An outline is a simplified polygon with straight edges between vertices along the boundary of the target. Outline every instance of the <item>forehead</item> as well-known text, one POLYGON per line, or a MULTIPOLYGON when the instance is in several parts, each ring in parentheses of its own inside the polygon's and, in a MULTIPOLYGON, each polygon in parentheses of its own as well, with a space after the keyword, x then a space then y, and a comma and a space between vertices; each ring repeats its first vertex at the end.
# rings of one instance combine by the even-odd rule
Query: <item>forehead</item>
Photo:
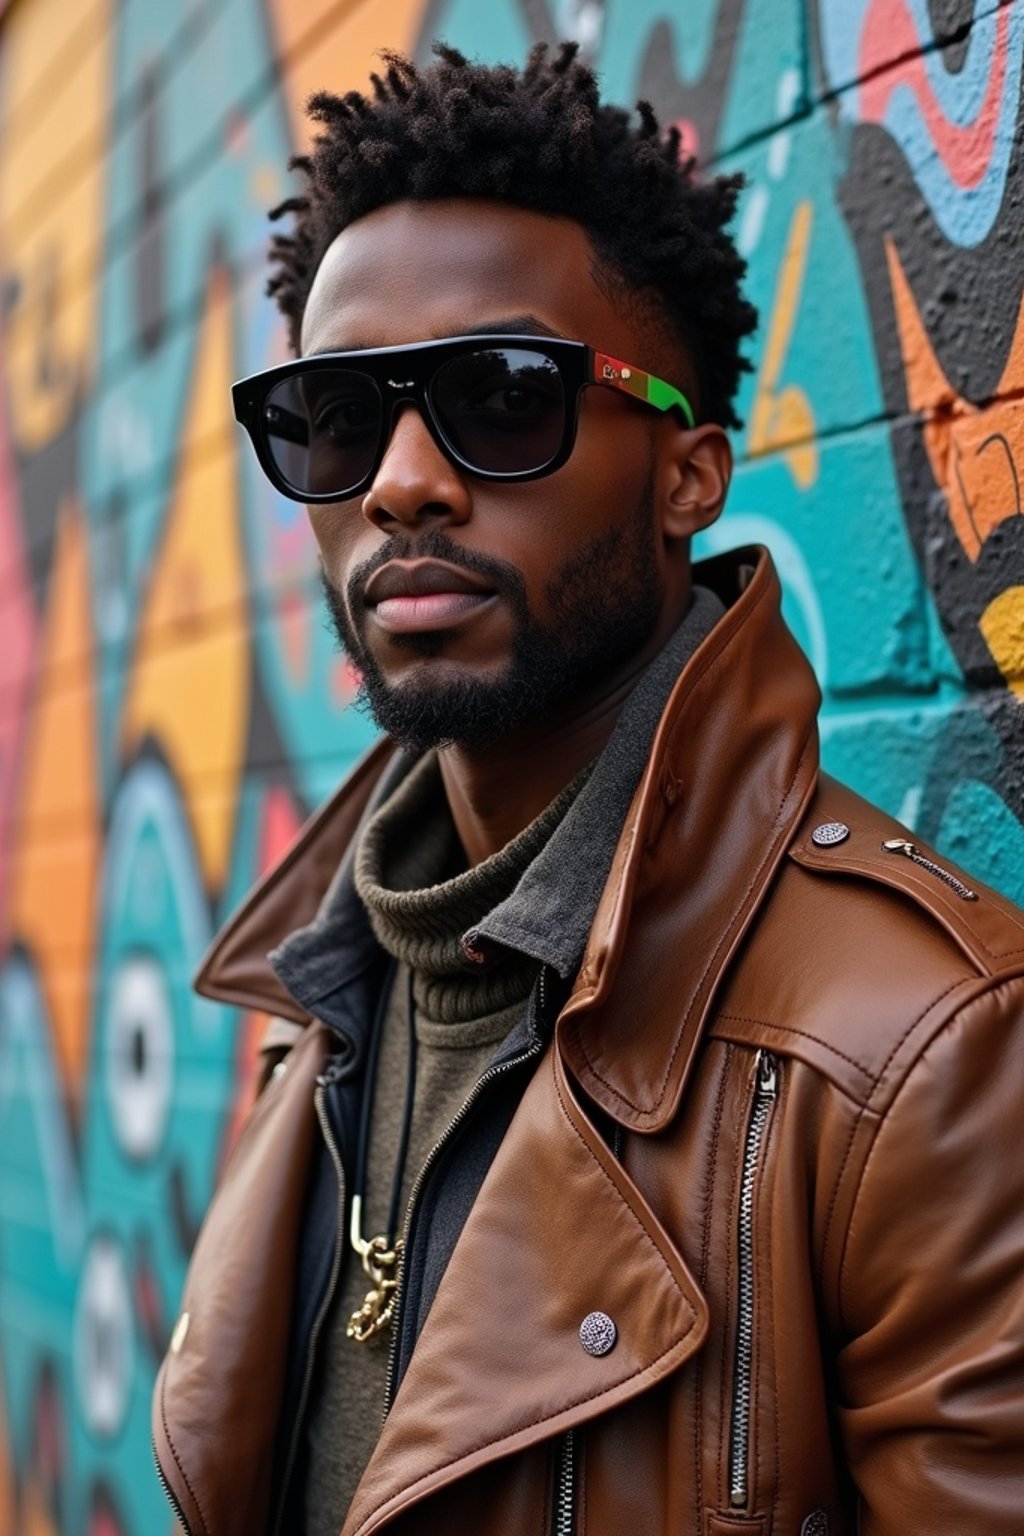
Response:
POLYGON ((397 344, 457 334, 512 317, 530 314, 554 332, 585 341, 622 356, 636 350, 637 328, 594 279, 595 254, 581 226, 571 220, 473 198, 399 203, 375 211, 341 231, 325 255, 311 287, 302 326, 302 352, 397 344))

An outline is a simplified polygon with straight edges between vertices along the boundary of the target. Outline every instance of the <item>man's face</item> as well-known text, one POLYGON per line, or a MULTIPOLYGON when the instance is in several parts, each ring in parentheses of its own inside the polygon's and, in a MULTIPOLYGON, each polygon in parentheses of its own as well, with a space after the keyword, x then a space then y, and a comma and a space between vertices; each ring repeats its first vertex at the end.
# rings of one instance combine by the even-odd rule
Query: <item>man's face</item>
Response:
MULTIPOLYGON (((412 404, 401 405, 384 459, 366 496, 308 509, 320 550, 327 603, 341 641, 363 673, 366 697, 380 727, 416 746, 494 741, 564 699, 590 693, 665 630, 665 616, 678 596, 680 563, 661 536, 656 497, 656 439, 677 427, 616 392, 595 387, 583 391, 575 450, 562 468, 539 480, 505 484, 480 479, 446 460, 412 404), (421 598, 387 596, 385 570, 430 572, 434 596, 421 598)), ((395 203, 356 222, 336 237, 316 274, 303 322, 303 352, 380 347, 486 330, 548 332, 588 342, 602 351, 654 369, 640 332, 593 278, 593 253, 580 226, 494 202, 395 203)))

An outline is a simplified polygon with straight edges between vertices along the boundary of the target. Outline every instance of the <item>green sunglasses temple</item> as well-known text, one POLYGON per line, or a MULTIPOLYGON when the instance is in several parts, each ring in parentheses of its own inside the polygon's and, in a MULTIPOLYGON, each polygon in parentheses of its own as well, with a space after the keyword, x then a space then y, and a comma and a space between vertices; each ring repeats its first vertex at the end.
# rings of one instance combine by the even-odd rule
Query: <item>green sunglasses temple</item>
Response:
POLYGON ((682 412, 690 428, 694 428, 695 420, 693 410, 686 396, 667 382, 638 368, 626 364, 605 354, 595 353, 593 365, 593 382, 607 385, 621 390, 661 411, 666 411, 677 406, 682 412))

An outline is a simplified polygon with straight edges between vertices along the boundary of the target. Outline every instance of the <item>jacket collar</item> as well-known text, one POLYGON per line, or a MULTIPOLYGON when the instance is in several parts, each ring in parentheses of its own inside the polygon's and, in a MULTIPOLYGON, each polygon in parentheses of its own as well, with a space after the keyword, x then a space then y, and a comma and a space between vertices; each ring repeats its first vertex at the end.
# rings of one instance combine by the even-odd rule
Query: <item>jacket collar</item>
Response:
MULTIPOLYGON (((646 1133, 662 1129, 674 1115, 715 987, 765 892, 816 782, 817 763, 816 713, 820 697, 812 671, 781 617, 779 580, 766 550, 752 547, 695 565, 694 579, 718 593, 728 610, 683 668, 661 717, 645 772, 629 807, 573 992, 558 1028, 565 1059, 588 1094, 619 1122, 646 1133)), ((395 745, 385 740, 373 748, 331 800, 310 819, 285 857, 258 885, 214 941, 194 982, 203 995, 236 1005, 260 1008, 304 1024, 311 1017, 272 970, 267 953, 298 927, 311 922, 351 848, 356 829, 395 763, 395 745)))
POLYGON ((637 1132, 658 1133, 674 1118, 717 986, 767 890, 816 786, 818 767, 817 711, 821 697, 813 672, 782 618, 780 583, 766 549, 734 551, 695 568, 726 599, 730 580, 741 593, 681 674, 662 716, 648 765, 627 816, 572 995, 558 1025, 565 1060, 586 1092, 616 1120, 637 1132))

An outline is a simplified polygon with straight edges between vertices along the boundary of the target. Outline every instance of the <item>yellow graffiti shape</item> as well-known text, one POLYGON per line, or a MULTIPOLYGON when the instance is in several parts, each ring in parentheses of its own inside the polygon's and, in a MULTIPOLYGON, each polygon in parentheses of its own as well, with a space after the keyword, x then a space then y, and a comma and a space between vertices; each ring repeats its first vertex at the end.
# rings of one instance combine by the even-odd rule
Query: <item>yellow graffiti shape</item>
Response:
POLYGON ((131 680, 126 693, 121 742, 124 757, 130 757, 148 734, 157 740, 182 785, 205 879, 218 889, 227 874, 249 710, 249 642, 244 559, 239 522, 234 425, 230 412, 229 384, 233 375, 230 287, 226 275, 218 269, 210 277, 199 335, 178 462, 162 547, 157 553, 141 617, 131 680))
POLYGON ((70 412, 89 384, 97 329, 97 285, 111 93, 111 46, 115 36, 113 0, 96 0, 76 8, 61 0, 35 0, 11 7, 3 19, 3 78, 0 93, 0 224, 4 284, 11 296, 6 323, 5 369, 10 393, 12 430, 16 443, 28 453, 40 449, 66 425, 70 412))
POLYGON ((37 687, 27 734, 12 854, 11 933, 33 953, 54 1034, 57 1060, 74 1101, 82 1089, 87 1052, 96 888, 101 831, 95 732, 94 656, 88 583, 87 544, 83 520, 76 506, 66 505, 61 512, 37 673, 37 687))
POLYGON ((293 134, 296 144, 308 145, 312 129, 302 107, 312 92, 326 89, 342 95, 350 89, 366 89, 371 71, 381 67, 375 52, 383 47, 412 51, 427 7, 426 0, 358 0, 341 11, 335 0, 312 0, 300 6, 289 0, 271 0, 270 9, 277 51, 286 83, 285 92, 292 109, 293 134))
POLYGON ((1009 356, 992 403, 980 409, 957 394, 945 376, 926 329, 893 242, 886 239, 886 252, 910 410, 923 416, 923 440, 933 477, 947 497, 950 521, 964 551, 972 562, 976 561, 993 529, 1022 510, 1019 466, 1024 465, 1024 405, 1011 395, 1024 385, 1024 325, 1019 314, 1009 356))
POLYGON ((1004 590, 988 604, 980 619, 980 629, 992 655, 1009 688, 1018 697, 1024 700, 1024 586, 1015 586, 1004 590))
POLYGON ((795 209, 781 264, 762 361, 756 383, 748 433, 748 450, 753 456, 780 449, 798 488, 805 490, 815 483, 818 473, 815 412, 805 391, 795 384, 779 385, 789 350, 804 283, 813 226, 813 206, 804 200, 795 209))

